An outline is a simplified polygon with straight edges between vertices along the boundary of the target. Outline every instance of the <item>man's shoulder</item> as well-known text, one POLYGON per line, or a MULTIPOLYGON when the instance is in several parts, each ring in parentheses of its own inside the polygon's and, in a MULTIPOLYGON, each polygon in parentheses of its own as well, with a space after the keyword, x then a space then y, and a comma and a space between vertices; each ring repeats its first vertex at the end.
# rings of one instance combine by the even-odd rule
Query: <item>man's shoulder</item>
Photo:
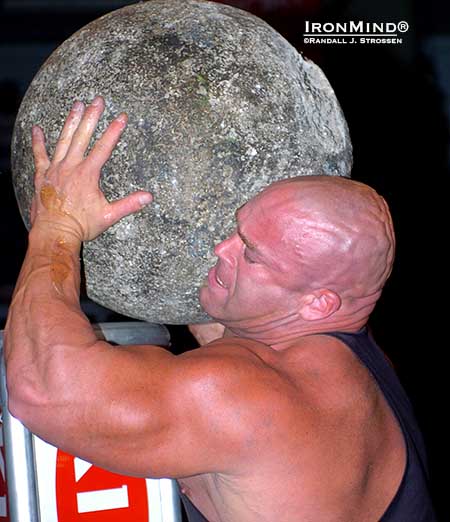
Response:
POLYGON ((332 395, 338 385, 342 391, 348 390, 352 396, 357 386, 364 386, 373 381, 369 373, 349 348, 336 338, 325 335, 313 335, 297 338, 286 349, 277 350, 266 344, 250 339, 239 337, 226 337, 215 340, 205 345, 179 356, 184 376, 188 367, 199 378, 207 378, 209 382, 226 380, 239 387, 249 386, 253 389, 259 389, 260 393, 274 394, 279 392, 290 395, 294 393, 297 399, 303 396, 304 401, 310 396, 312 388, 324 393, 329 390, 332 395))
POLYGON ((276 352, 268 345, 261 342, 250 339, 234 336, 223 337, 210 342, 209 343, 187 353, 196 354, 196 356, 213 360, 223 358, 227 360, 234 359, 238 360, 242 362, 246 361, 253 362, 259 361, 263 362, 267 360, 267 364, 270 364, 271 360, 276 358, 276 352))
POLYGON ((309 370, 304 368, 301 362, 297 365, 286 359, 285 355, 262 343, 253 340, 236 337, 217 339, 207 345, 185 353, 180 356, 180 375, 178 381, 202 407, 209 411, 221 412, 220 419, 227 419, 227 427, 239 427, 240 436, 256 438, 260 436, 265 439, 280 436, 295 425, 308 430, 311 425, 317 424, 317 411, 315 398, 311 391, 311 379, 307 378, 309 370))
POLYGON ((236 385, 239 381, 242 386, 254 380, 259 380, 262 373, 271 373, 276 365, 278 354, 269 346, 256 341, 237 337, 230 337, 215 340, 196 349, 186 352, 178 357, 180 366, 183 370, 185 376, 188 369, 197 374, 199 378, 204 377, 211 381, 233 380, 236 385))
MULTIPOLYGON (((188 409, 183 413, 191 418, 195 413, 196 419, 194 425, 207 426, 208 434, 220 434, 227 452, 236 456, 236 465, 243 465, 244 453, 248 463, 264 454, 267 459, 272 459, 281 440, 286 447, 299 452, 319 452, 343 433, 348 433, 356 422, 356 418, 368 417, 369 401, 364 401, 364 397, 370 399, 370 394, 364 388, 363 379, 357 376, 351 354, 333 340, 319 336, 313 339, 303 339, 289 349, 281 353, 266 345, 255 341, 236 337, 219 339, 207 345, 178 356, 178 374, 173 381, 176 385, 172 391, 177 402, 181 396, 189 398, 188 409)), ((186 408, 186 401, 181 401, 180 407, 186 408)))
POLYGON ((186 352, 179 357, 180 379, 183 387, 191 388, 193 393, 205 407, 226 412, 229 418, 239 414, 242 427, 246 424, 254 429, 255 425, 262 417, 276 413, 280 416, 283 410, 291 414, 293 408, 301 409, 301 397, 296 383, 281 368, 279 354, 269 346, 252 340, 234 337, 215 340, 205 346, 186 352))

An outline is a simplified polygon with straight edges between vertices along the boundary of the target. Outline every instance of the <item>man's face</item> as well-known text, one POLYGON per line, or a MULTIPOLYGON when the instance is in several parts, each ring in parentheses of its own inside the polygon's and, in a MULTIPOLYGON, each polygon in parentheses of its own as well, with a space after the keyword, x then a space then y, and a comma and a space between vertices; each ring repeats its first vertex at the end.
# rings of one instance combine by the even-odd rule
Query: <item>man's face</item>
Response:
POLYGON ((236 212, 236 229, 231 236, 215 247, 215 253, 218 258, 216 265, 209 271, 207 281, 200 291, 200 301, 205 310, 213 317, 229 326, 256 327, 270 324, 296 313, 299 299, 298 284, 298 261, 289 238, 290 206, 284 190, 271 189, 262 193, 250 201, 236 212))

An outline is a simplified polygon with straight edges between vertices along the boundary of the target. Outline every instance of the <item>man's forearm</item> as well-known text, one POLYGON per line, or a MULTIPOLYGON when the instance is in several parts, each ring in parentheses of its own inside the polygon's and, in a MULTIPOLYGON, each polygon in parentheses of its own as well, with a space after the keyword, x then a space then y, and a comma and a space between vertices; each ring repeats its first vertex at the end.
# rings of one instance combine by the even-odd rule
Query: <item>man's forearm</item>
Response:
POLYGON ((39 227, 33 227, 29 237, 29 245, 10 308, 8 322, 6 330, 5 355, 8 371, 8 384, 11 391, 11 404, 14 410, 14 403, 24 397, 29 401, 34 396, 38 398, 53 392, 54 380, 52 374, 53 362, 58 357, 65 357, 64 352, 73 349, 79 350, 94 343, 96 338, 92 328, 79 306, 80 265, 79 260, 80 243, 78 239, 64 232, 55 231, 43 233, 39 227))

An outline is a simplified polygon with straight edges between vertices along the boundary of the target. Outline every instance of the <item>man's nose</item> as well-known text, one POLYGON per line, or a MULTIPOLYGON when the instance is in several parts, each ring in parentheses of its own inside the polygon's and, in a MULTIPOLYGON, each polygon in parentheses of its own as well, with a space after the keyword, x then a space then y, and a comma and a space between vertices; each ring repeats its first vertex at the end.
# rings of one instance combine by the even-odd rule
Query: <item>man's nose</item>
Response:
POLYGON ((217 257, 221 258, 225 258, 234 257, 236 253, 238 248, 239 238, 238 234, 235 231, 231 236, 219 243, 214 247, 214 253, 217 257))

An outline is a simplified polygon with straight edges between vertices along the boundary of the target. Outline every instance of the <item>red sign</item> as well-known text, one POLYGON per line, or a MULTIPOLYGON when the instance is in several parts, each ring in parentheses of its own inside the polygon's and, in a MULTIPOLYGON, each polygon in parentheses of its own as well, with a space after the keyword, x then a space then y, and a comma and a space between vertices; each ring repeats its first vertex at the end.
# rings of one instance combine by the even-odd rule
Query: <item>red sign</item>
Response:
POLYGON ((148 499, 145 479, 128 477, 109 472, 58 450, 56 468, 56 491, 58 522, 148 522, 149 518, 148 509, 148 499))

